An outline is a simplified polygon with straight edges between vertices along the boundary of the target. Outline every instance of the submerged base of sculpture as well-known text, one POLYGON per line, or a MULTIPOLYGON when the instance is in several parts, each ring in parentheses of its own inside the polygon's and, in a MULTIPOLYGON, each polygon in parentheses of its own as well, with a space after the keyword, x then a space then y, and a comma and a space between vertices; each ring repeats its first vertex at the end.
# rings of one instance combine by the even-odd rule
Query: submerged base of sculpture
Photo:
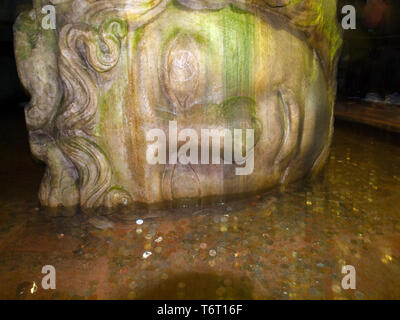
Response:
POLYGON ((40 190, 40 201, 46 206, 112 207, 140 202, 149 204, 247 193, 294 181, 319 170, 327 157, 333 129, 333 105, 335 97, 335 69, 340 40, 334 16, 336 1, 265 1, 261 3, 244 1, 160 0, 149 3, 130 0, 96 1, 70 1, 56 4, 57 30, 45 30, 40 27, 40 7, 20 16, 15 25, 16 56, 21 80, 33 97, 26 114, 33 154, 48 165, 40 190))

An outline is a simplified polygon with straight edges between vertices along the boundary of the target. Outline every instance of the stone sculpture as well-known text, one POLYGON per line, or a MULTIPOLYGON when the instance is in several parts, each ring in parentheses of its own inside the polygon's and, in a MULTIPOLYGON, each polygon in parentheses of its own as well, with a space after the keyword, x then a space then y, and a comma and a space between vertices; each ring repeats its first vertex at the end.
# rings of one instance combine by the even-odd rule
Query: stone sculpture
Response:
MULTIPOLYGON (((335 100, 337 60, 341 39, 336 19, 336 0, 69 0, 34 1, 32 11, 20 14, 15 24, 15 51, 20 79, 31 95, 31 102, 25 110, 32 154, 48 166, 39 191, 40 202, 45 206, 112 207, 140 202, 149 204, 181 199, 228 195, 265 189, 276 185, 289 183, 319 170, 327 157, 333 130, 333 105, 335 100), (220 130, 253 129, 254 145, 247 149, 245 142, 238 144, 254 155, 252 174, 238 175, 234 172, 243 163, 180 163, 150 164, 146 158, 152 145, 147 133, 154 128, 168 132, 172 121, 178 132, 189 127, 201 136, 201 129, 220 130), (45 30, 41 24, 43 18, 42 7, 49 4, 56 8, 56 29, 45 30)), ((167 133, 167 159, 171 156, 170 144, 172 139, 167 133)), ((224 157, 227 145, 221 143, 219 156, 224 157)))

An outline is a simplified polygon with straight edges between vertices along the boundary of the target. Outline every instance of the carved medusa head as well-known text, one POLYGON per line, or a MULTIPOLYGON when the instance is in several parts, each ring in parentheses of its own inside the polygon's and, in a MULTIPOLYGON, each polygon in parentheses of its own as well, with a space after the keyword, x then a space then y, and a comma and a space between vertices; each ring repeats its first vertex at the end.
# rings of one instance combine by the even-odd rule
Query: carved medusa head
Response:
POLYGON ((26 115, 32 152, 48 166, 38 195, 44 206, 79 206, 88 207, 127 205, 136 201, 150 203, 183 198, 198 198, 257 190, 292 181, 318 169, 326 158, 332 133, 332 108, 335 97, 337 55, 341 42, 336 21, 336 0, 329 0, 54 0, 50 1, 34 1, 34 10, 21 14, 15 25, 15 48, 20 78, 32 97, 26 115), (152 166, 145 162, 150 145, 146 142, 146 132, 154 128, 168 130, 170 121, 176 121, 180 129, 189 126, 200 135, 202 129, 216 130, 241 128, 255 130, 254 172, 246 178, 232 175, 238 163, 230 166, 167 164, 152 166), (40 27, 41 9, 47 3, 55 6, 57 17, 56 30, 45 30, 40 27))

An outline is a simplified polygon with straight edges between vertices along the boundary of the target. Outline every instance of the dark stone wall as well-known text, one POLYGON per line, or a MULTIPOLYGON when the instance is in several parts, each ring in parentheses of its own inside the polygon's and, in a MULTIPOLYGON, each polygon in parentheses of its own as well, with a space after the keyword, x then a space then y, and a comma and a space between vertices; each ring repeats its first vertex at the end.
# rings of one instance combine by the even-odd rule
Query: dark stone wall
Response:
POLYGON ((19 81, 17 74, 15 61, 13 51, 13 34, 12 30, 13 24, 18 14, 22 11, 31 7, 33 1, 29 0, 1 0, 0 3, 0 113, 12 111, 12 108, 18 108, 18 102, 28 101, 29 99, 19 81))

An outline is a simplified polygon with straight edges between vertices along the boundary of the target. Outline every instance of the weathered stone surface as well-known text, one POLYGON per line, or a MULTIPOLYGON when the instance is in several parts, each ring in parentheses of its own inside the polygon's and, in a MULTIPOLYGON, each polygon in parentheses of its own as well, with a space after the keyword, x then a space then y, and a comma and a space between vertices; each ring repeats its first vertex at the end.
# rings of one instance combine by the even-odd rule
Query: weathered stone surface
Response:
MULTIPOLYGON (((88 207, 127 205, 136 202, 154 203, 185 198, 198 198, 254 191, 294 181, 316 171, 323 165, 328 153, 333 130, 333 104, 335 99, 337 55, 341 42, 336 21, 336 0, 158 0, 154 1, 120 0, 54 0, 50 1, 34 1, 33 11, 21 14, 15 25, 15 49, 20 78, 32 97, 26 116, 33 154, 48 165, 39 193, 43 206, 79 206, 88 207), (176 121, 178 132, 186 128, 194 129, 200 138, 202 129, 254 129, 254 170, 248 175, 234 174, 241 163, 223 164, 150 164, 145 158, 153 144, 145 139, 148 132, 156 127, 168 133, 171 121, 176 121), (57 30, 44 30, 41 26, 41 6, 51 3, 57 8, 57 30)), ((225 146, 221 145, 221 158, 226 157, 225 146)))

